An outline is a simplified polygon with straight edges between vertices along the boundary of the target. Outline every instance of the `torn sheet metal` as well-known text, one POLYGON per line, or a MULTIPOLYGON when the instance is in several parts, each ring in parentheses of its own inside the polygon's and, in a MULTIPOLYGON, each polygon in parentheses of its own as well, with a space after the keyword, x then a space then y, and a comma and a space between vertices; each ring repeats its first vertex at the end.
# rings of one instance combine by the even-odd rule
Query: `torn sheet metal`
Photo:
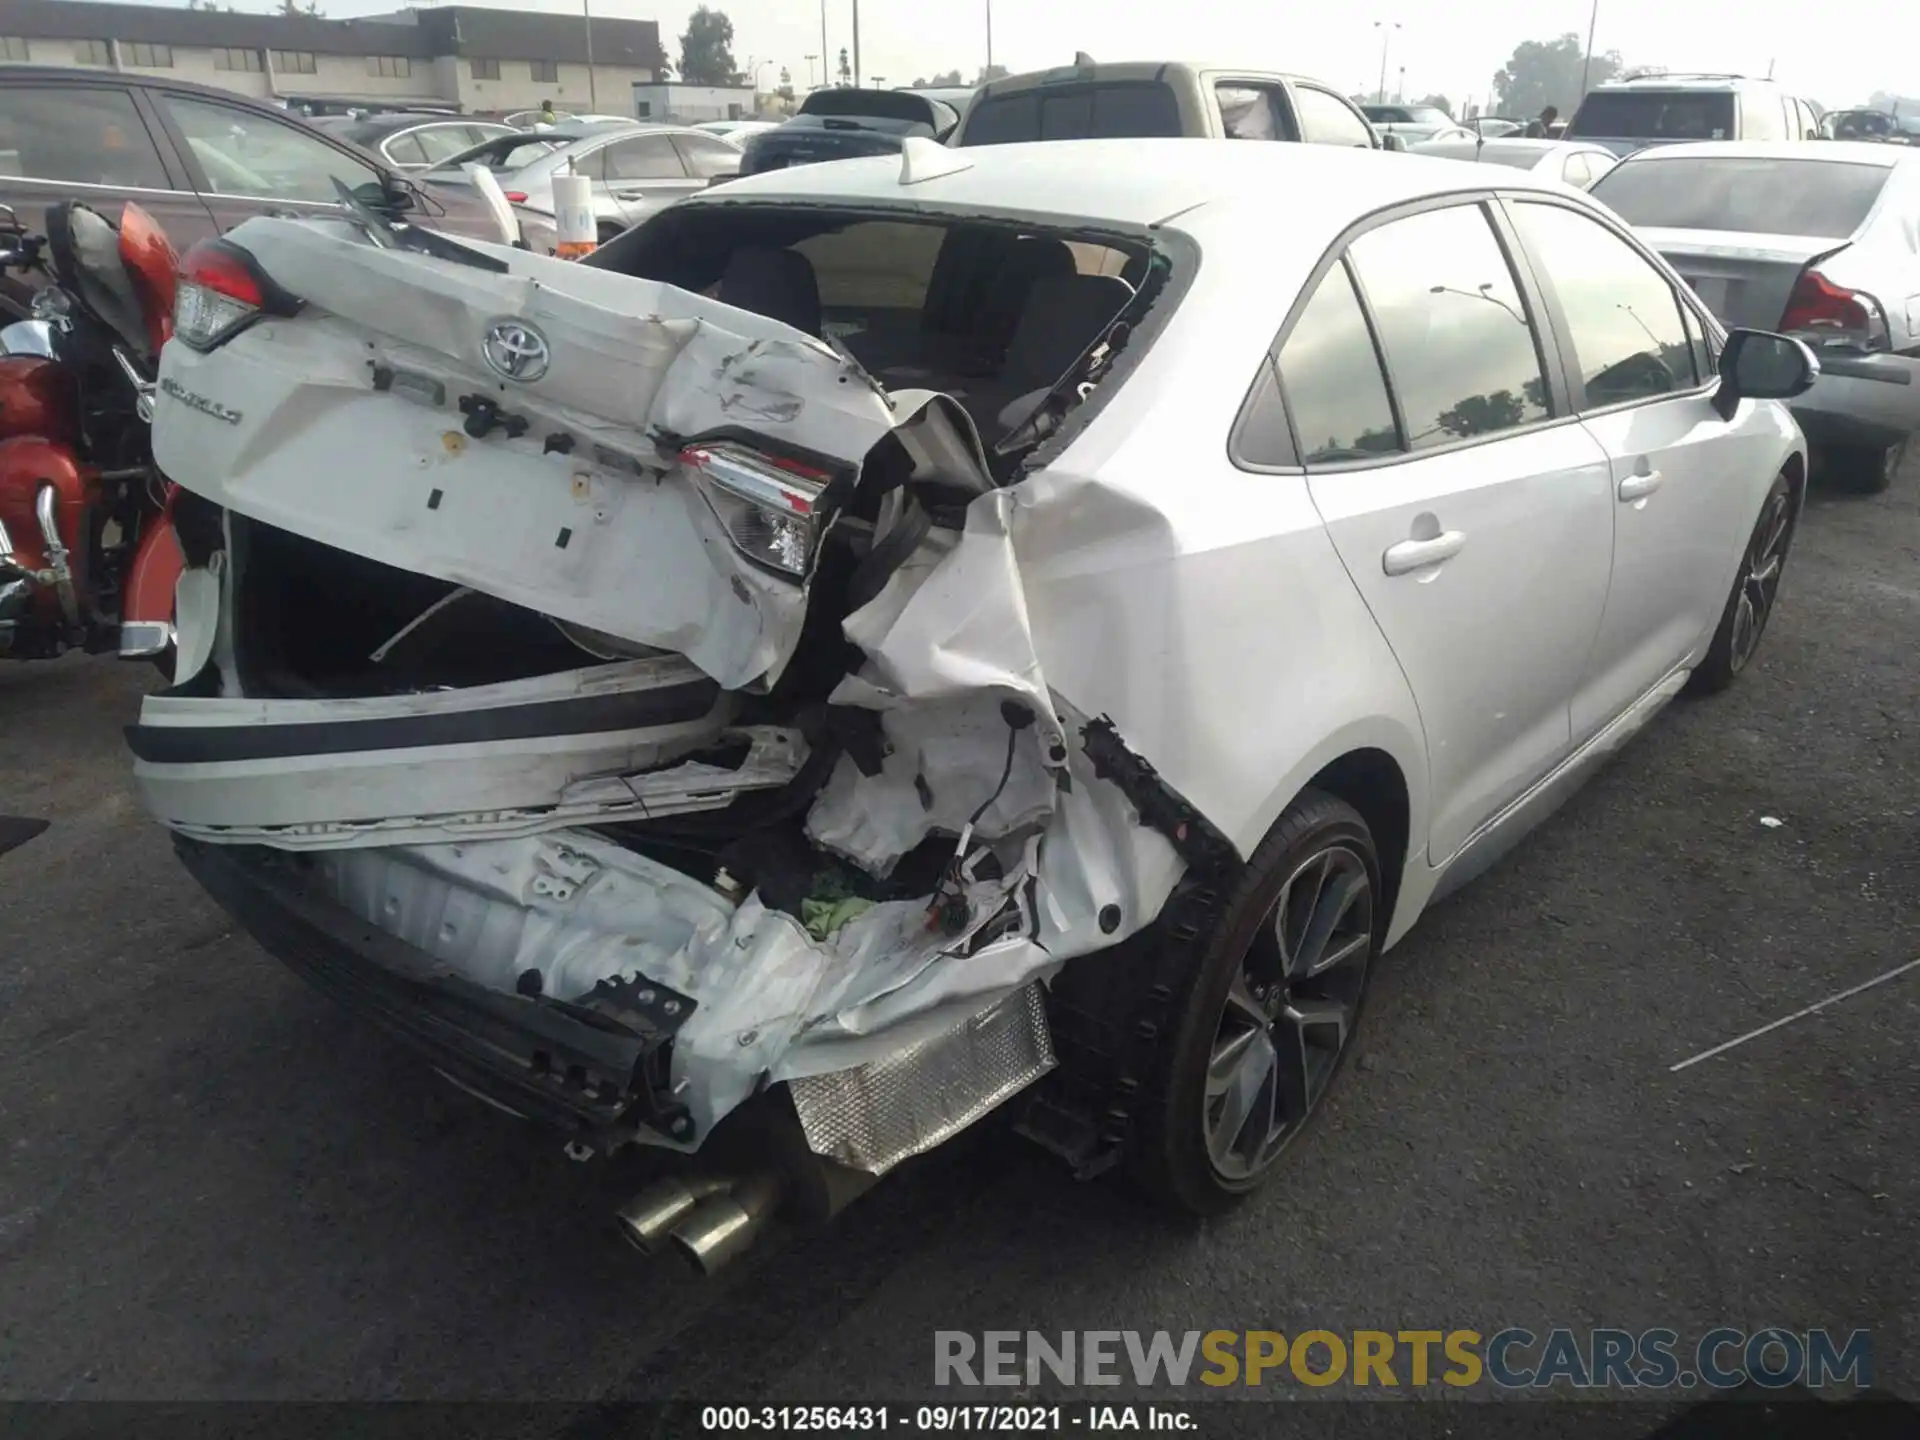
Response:
POLYGON ((877 1062, 793 1082, 789 1088, 802 1128, 813 1151, 868 1174, 883 1174, 903 1160, 935 1148, 1047 1073, 1056 1063, 1041 986, 1030 984, 943 1032, 906 1046, 877 1062))

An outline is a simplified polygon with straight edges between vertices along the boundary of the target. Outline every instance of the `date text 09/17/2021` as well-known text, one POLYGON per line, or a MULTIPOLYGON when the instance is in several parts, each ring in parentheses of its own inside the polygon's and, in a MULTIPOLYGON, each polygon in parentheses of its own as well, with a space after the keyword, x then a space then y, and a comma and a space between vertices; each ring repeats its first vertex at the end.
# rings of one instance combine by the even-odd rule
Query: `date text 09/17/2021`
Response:
POLYGON ((701 1410, 700 1425, 703 1432, 768 1433, 851 1432, 975 1433, 1140 1431, 1195 1432, 1199 1425, 1189 1410, 1174 1406, 1117 1404, 1037 1405, 880 1405, 832 1406, 706 1406, 701 1410))

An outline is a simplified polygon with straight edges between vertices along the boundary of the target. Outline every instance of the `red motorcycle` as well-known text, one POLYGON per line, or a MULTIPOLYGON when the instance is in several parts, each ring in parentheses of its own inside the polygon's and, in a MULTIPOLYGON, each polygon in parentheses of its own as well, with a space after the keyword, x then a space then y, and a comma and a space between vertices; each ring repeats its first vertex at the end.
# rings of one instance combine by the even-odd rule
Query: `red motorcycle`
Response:
POLYGON ((26 272, 44 281, 33 293, 31 317, 0 327, 0 658, 49 659, 76 648, 169 664, 173 647, 173 592, 182 561, 169 516, 174 490, 152 466, 150 431, 159 353, 172 332, 176 255, 163 230, 140 207, 128 203, 117 226, 85 205, 68 201, 47 211, 45 236, 30 234, 0 205, 0 271, 26 272))

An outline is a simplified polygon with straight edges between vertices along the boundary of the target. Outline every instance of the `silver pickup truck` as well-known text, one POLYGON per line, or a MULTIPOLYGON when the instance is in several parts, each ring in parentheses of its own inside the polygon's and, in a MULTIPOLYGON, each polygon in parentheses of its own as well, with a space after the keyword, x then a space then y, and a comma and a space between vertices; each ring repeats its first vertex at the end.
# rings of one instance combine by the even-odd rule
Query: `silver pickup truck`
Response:
POLYGON ((1200 138, 1304 142, 1377 149, 1402 147, 1383 141, 1358 107, 1330 85, 1307 77, 1227 66, 1176 62, 1095 63, 1083 54, 1070 66, 1002 78, 982 87, 949 145, 966 146, 1077 138, 1200 138))

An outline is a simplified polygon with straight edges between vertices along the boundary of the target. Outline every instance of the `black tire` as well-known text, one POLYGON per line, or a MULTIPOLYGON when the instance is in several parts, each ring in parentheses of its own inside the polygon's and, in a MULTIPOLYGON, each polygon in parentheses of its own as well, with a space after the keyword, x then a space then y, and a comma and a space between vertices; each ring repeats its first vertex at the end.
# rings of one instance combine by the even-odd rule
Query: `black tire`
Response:
POLYGON ((1688 680, 1686 694, 1713 694, 1726 690, 1746 667, 1756 652, 1777 601, 1779 583, 1797 524, 1795 498, 1784 472, 1773 481, 1740 562, 1740 567, 1707 654, 1688 680))
MULTIPOLYGON (((1345 801, 1311 789, 1297 797, 1246 865, 1204 945, 1168 1045, 1159 1057, 1130 1145, 1129 1164, 1136 1179, 1156 1200, 1179 1212, 1201 1217, 1221 1213, 1242 1201, 1278 1171, 1280 1158, 1317 1115, 1349 1052, 1387 920, 1376 847, 1364 818, 1345 801), (1279 984, 1280 995, 1259 996, 1247 978, 1284 966, 1274 923, 1283 900, 1297 908, 1307 868, 1320 857, 1338 854, 1338 883, 1362 877, 1365 892, 1332 930, 1329 952, 1363 940, 1354 959, 1338 961, 1319 978, 1279 984), (1240 1027, 1257 1028, 1241 1002, 1257 998, 1270 1018, 1268 1045, 1275 1057, 1271 1091, 1264 1080, 1249 1115, 1258 1116, 1260 1102, 1269 1105, 1269 1133, 1254 1137, 1252 1120, 1228 1136, 1224 1160, 1219 1135, 1232 1124, 1226 1107, 1240 1092, 1213 1094, 1215 1061, 1229 1054, 1240 1027), (1288 1018, 1328 1003, 1316 994, 1336 972, 1348 1011, 1334 1044, 1331 1024, 1307 1025, 1288 1018), (1286 1053, 1288 1035, 1301 1043, 1299 1082, 1283 1090, 1279 1056, 1286 1053), (1292 1116, 1278 1113, 1290 1096, 1292 1116)), ((1325 875, 1315 893, 1334 904, 1325 875)), ((1235 1060, 1236 1075, 1259 1064, 1235 1060)))
POLYGON ((1832 479, 1836 487, 1854 494, 1878 494, 1887 491, 1909 452, 1909 440, 1890 447, 1832 447, 1823 451, 1819 457, 1823 473, 1832 479))

